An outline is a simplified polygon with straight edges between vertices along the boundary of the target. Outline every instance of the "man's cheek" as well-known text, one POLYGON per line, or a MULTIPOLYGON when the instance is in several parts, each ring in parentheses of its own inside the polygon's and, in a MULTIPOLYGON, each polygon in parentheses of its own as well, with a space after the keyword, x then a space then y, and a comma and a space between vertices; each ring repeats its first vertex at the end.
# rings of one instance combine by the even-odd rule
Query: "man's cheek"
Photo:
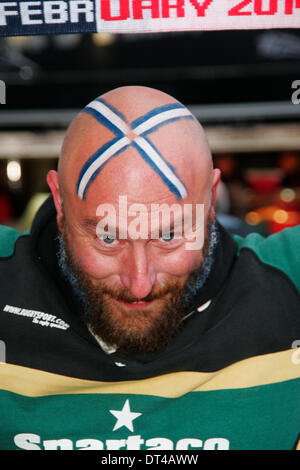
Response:
POLYGON ((171 275, 178 276, 186 277, 201 264, 202 260, 202 254, 199 252, 190 252, 183 249, 177 253, 171 253, 167 256, 161 259, 160 267, 160 271, 171 275))
POLYGON ((78 263, 83 271, 87 274, 96 279, 103 279, 108 277, 117 273, 118 267, 117 260, 110 257, 102 256, 94 252, 94 250, 84 249, 79 253, 78 259, 78 263))

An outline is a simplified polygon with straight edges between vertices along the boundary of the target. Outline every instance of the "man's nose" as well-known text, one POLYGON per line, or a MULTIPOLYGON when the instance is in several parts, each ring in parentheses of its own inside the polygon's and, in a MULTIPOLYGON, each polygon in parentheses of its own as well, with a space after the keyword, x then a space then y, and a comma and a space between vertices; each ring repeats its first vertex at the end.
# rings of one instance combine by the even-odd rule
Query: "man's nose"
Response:
POLYGON ((149 254, 147 251, 147 247, 135 241, 129 249, 121 275, 121 280, 124 286, 131 291, 131 292, 136 298, 141 299, 145 298, 151 291, 156 279, 156 277, 152 261, 149 258, 149 254))

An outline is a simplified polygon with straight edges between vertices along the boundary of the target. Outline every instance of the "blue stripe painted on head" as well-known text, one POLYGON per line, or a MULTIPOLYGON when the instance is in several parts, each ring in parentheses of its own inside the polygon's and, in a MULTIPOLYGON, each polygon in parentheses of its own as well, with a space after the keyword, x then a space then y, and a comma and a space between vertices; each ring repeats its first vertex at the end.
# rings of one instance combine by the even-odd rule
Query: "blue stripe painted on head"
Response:
POLYGON ((150 129, 143 132, 139 134, 140 136, 144 137, 151 133, 156 131, 157 130, 161 127, 172 122, 183 119, 194 119, 192 115, 188 115, 186 116, 181 116, 168 119, 156 125, 150 129))
MULTIPOLYGON (((181 194, 177 188, 166 176, 155 163, 142 148, 133 141, 131 145, 138 151, 146 163, 151 166, 152 169, 157 173, 173 194, 175 194, 178 199, 182 199, 182 198, 181 194)), ((170 169, 172 169, 173 173, 176 174, 174 170, 170 164, 164 159, 163 158, 156 148, 147 139, 147 143, 151 145, 155 151, 159 154, 163 161, 167 164, 170 169)))
POLYGON ((92 108, 89 108, 88 106, 81 111, 92 116, 100 123, 110 130, 116 135, 120 138, 121 137, 123 136, 123 132, 109 120, 100 113, 92 108))
MULTIPOLYGON (((112 122, 104 116, 104 115, 88 105, 81 111, 81 112, 89 114, 94 117, 97 121, 106 127, 110 130, 116 135, 120 137, 123 136, 123 132, 112 122)), ((126 123, 126 119, 124 115, 108 103, 103 99, 99 98, 99 99, 94 100, 94 102, 98 102, 103 104, 104 105, 111 111, 116 114, 116 115, 126 123)))
POLYGON ((143 123, 149 119, 163 112, 164 112, 176 109, 185 109, 185 106, 182 105, 178 103, 171 103, 173 104, 164 105, 156 108, 150 111, 144 115, 138 118, 131 123, 131 128, 133 129, 139 125, 143 123))
POLYGON ((94 162, 96 160, 101 157, 102 154, 110 147, 119 140, 118 136, 106 143, 93 154, 92 155, 84 164, 80 172, 77 183, 76 187, 76 191, 78 194, 80 184, 83 176, 88 169, 94 162))
POLYGON ((83 194, 82 199, 85 200, 87 191, 92 182, 95 180, 98 175, 110 160, 118 155, 122 152, 127 148, 130 146, 128 145, 126 145, 115 153, 105 162, 98 168, 97 169, 90 178, 88 182, 85 187, 83 194))
POLYGON ((101 102, 103 104, 113 112, 120 118, 125 122, 127 122, 125 115, 118 110, 118 109, 114 107, 103 99, 104 98, 97 98, 95 101, 101 102))

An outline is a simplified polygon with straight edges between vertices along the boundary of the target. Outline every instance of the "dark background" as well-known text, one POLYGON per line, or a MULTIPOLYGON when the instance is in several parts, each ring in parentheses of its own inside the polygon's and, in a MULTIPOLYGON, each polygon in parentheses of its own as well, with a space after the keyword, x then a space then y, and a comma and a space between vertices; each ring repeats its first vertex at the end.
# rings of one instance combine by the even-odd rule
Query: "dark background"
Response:
POLYGON ((259 31, 232 31, 122 35, 109 35, 113 43, 100 46, 96 45, 91 34, 79 35, 75 37, 61 36, 43 36, 27 38, 22 47, 16 48, 16 42, 0 39, 0 76, 7 84, 8 91, 7 108, 23 109, 36 108, 76 108, 84 105, 92 98, 114 87, 130 84, 139 84, 156 87, 174 95, 186 104, 204 104, 291 100, 291 82, 300 76, 300 34, 298 30, 275 30, 259 31))

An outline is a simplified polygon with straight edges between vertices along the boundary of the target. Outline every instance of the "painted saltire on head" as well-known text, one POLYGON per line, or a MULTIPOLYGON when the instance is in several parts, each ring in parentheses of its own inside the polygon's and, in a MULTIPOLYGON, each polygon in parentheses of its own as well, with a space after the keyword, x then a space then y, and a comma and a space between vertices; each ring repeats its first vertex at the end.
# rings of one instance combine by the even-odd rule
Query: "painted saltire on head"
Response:
POLYGON ((176 173, 174 169, 162 156, 147 137, 147 135, 155 131, 163 125, 181 119, 195 119, 189 110, 182 105, 178 103, 163 106, 156 108, 135 120, 130 124, 127 123, 125 117, 116 109, 107 103, 102 99, 96 99, 86 106, 82 111, 91 115, 99 122, 112 131, 116 136, 100 148, 86 161, 81 170, 77 182, 76 191, 79 197, 84 200, 88 189, 91 184, 109 160, 123 151, 131 145, 139 152, 145 162, 149 164, 171 191, 175 194, 177 198, 182 199, 188 194, 187 189, 176 173), (132 139, 126 136, 131 131, 137 136, 132 139))

